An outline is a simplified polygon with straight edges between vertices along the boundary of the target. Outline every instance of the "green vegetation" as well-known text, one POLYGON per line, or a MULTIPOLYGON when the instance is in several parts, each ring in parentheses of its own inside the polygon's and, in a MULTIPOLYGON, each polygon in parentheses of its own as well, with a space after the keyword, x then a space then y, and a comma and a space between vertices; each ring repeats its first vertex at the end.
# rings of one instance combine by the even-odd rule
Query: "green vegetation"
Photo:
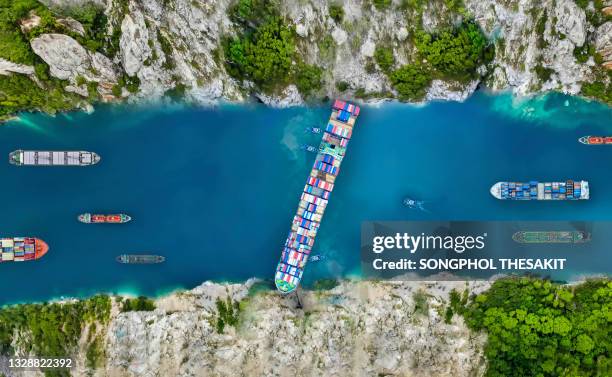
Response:
POLYGON ((344 11, 342 6, 338 4, 330 4, 329 7, 329 16, 337 23, 341 23, 343 19, 344 15, 344 11))
POLYGON ((535 66, 535 71, 541 83, 545 82, 549 80, 551 76, 554 71, 553 69, 543 67, 541 64, 539 64, 535 66))
POLYGON ((121 309, 122 312, 139 311, 152 311, 155 309, 155 305, 154 301, 148 298, 143 296, 139 296, 138 298, 132 299, 124 299, 121 309))
POLYGON ((403 66, 399 69, 392 72, 389 77, 394 87, 397 91, 399 95, 399 99, 403 101, 417 101, 424 98, 427 89, 431 83, 432 77, 430 72, 420 64, 412 64, 403 66))
MULTIPOLYGON (((0 120, 8 118, 12 114, 22 111, 32 111, 41 110, 52 114, 58 111, 66 111, 72 109, 75 103, 79 101, 78 97, 74 94, 65 92, 63 88, 63 82, 56 79, 47 79, 45 83, 46 88, 41 88, 26 76, 16 74, 7 76, 0 75, 0 120)), ((45 70, 41 70, 41 75, 45 74, 45 70)))
POLYGON ((349 83, 348 83, 345 81, 338 81, 340 82, 336 82, 335 87, 336 85, 336 89, 340 92, 345 92, 349 87, 349 83))
POLYGON ((30 11, 35 11, 44 16, 44 20, 41 15, 41 23, 45 23, 49 21, 49 10, 36 0, 0 0, 0 46, 3 46, 0 50, 0 57, 18 63, 33 65, 36 61, 36 57, 31 50, 28 40, 25 35, 21 32, 19 25, 19 21, 27 17, 30 11))
POLYGON ((232 326, 234 327, 238 324, 240 312, 240 304, 236 301, 232 301, 231 297, 228 295, 225 302, 218 297, 216 301, 216 305, 218 313, 218 317, 216 323, 216 327, 217 333, 222 334, 224 331, 226 325, 232 326))
POLYGON ((104 348, 103 338, 101 336, 97 336, 91 342, 87 348, 86 353, 86 364, 88 368, 95 369, 101 366, 103 360, 105 355, 104 348))
POLYGON ((313 290, 319 291, 323 291, 330 290, 338 286, 339 285, 339 281, 335 279, 319 279, 321 280, 316 280, 313 285, 313 290))
POLYGON ((0 354, 13 354, 12 343, 15 330, 24 335, 19 341, 28 353, 42 357, 65 357, 71 355, 73 350, 77 343, 85 326, 89 323, 106 323, 110 316, 111 301, 109 297, 104 295, 100 295, 84 300, 61 304, 57 303, 49 304, 32 304, 11 306, 0 309, 0 354))
POLYGON ((415 305, 415 307, 413 313, 414 314, 425 316, 428 316, 429 306, 428 298, 427 294, 423 291, 419 289, 419 290, 414 293, 413 298, 415 305))
POLYGON ((258 89, 268 93, 272 93, 291 82, 295 83, 302 94, 307 97, 322 86, 322 68, 301 62, 296 53, 295 31, 286 25, 279 14, 276 1, 268 0, 240 0, 230 12, 231 18, 241 26, 243 30, 241 35, 225 40, 223 44, 226 70, 232 76, 240 80, 248 80, 254 82, 258 89))
POLYGON ((487 376, 523 377, 536 376, 540 377, 565 376, 610 376, 612 371, 611 348, 612 280, 590 281, 573 287, 560 285, 547 281, 525 278, 497 280, 489 290, 473 298, 469 304, 457 308, 464 316, 469 327, 474 330, 484 330, 489 335, 485 351, 488 362, 487 376))
POLYGON ((372 0, 373 5, 374 5, 377 10, 382 11, 388 8, 389 8, 392 3, 392 0, 372 0))
POLYGON ((293 31, 284 25, 281 19, 277 17, 273 17, 265 23, 257 28, 253 34, 248 34, 227 43, 226 54, 228 61, 228 72, 235 77, 242 79, 250 79, 262 88, 270 89, 278 83, 287 81, 290 71, 295 49, 293 31))
POLYGON ((162 65, 163 69, 171 70, 175 68, 175 63, 173 57, 173 48, 171 42, 157 29, 157 38, 163 53, 165 57, 165 61, 162 65))
POLYGON ((298 89, 304 96, 309 96, 312 92, 321 88, 322 84, 322 70, 320 67, 301 63, 298 66, 295 77, 296 81, 296 85, 298 89))
POLYGON ((393 50, 391 48, 383 47, 377 47, 374 54, 374 57, 378 65, 383 72, 388 73, 391 69, 395 63, 395 59, 393 54, 393 50))
POLYGON ((439 73, 448 78, 453 78, 459 80, 464 80, 469 79, 475 76, 477 67, 492 60, 493 56, 493 49, 480 29, 474 22, 467 22, 454 29, 444 30, 435 34, 429 34, 422 31, 417 32, 415 39, 415 43, 422 58, 426 60, 428 64, 439 73))

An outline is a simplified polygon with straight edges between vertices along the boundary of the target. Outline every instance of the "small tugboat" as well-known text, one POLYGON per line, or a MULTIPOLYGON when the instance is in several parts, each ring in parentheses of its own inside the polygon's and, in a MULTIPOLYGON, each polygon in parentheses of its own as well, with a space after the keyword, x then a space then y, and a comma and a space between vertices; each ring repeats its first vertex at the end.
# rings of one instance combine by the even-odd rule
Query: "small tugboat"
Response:
POLYGON ((131 221, 131 217, 125 214, 108 214, 110 215, 85 213, 78 216, 78 220, 83 223, 115 223, 113 224, 126 223, 131 221))
POLYGON ((612 145, 612 136, 584 136, 578 139, 580 143, 587 145, 612 145))
POLYGON ((420 201, 412 199, 407 197, 403 201, 404 206, 405 206, 412 209, 416 209, 424 211, 427 211, 424 207, 425 201, 420 201))
POLYGON ((590 233, 582 231, 520 231, 513 234, 512 238, 515 242, 520 243, 583 243, 588 242, 592 239, 590 233))
POLYGON ((154 264, 161 263, 165 261, 165 257, 157 255, 139 255, 127 254, 123 254, 116 257, 117 262, 124 264, 154 264))
POLYGON ((305 144, 304 143, 301 147, 301 149, 307 151, 307 152, 316 153, 319 151, 317 148, 311 145, 305 144))
POLYGON ((306 130, 306 132, 309 132, 315 134, 320 134, 322 133, 322 129, 317 127, 307 127, 306 130))
POLYGON ((323 255, 313 255, 309 257, 309 261, 314 262, 322 261, 326 259, 327 258, 323 255))

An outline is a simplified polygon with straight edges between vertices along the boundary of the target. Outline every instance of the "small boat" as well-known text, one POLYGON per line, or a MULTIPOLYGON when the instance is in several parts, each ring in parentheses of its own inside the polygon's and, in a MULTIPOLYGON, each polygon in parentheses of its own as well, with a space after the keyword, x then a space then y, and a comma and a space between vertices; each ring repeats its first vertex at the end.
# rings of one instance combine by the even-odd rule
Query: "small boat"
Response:
POLYGON ((306 132, 309 132, 315 134, 320 134, 322 133, 322 129, 317 127, 307 127, 306 130, 306 132))
POLYGON ((316 153, 319 151, 317 148, 311 145, 303 144, 301 147, 301 149, 307 151, 307 152, 316 153))
POLYGON ((405 198, 402 203, 407 207, 411 208, 412 209, 416 209, 424 211, 426 210, 424 207, 425 201, 420 201, 409 198, 405 198))
POLYGON ((580 143, 587 145, 612 145, 612 136, 583 136, 578 139, 580 143))
POLYGON ((161 263, 165 261, 165 257, 158 255, 141 255, 127 254, 123 254, 116 257, 117 262, 124 264, 154 264, 161 263))
POLYGON ((583 243, 588 242, 592 239, 590 233, 582 231, 520 231, 513 234, 512 238, 515 242, 520 243, 583 243))
POLYGON ((309 261, 313 262, 322 261, 326 259, 326 256, 322 255, 313 255, 309 257, 309 261))
POLYGON ((97 214, 83 213, 78 216, 78 220, 83 223, 116 223, 114 224, 125 223, 131 221, 131 217, 125 214, 110 214, 106 215, 102 214, 97 214))

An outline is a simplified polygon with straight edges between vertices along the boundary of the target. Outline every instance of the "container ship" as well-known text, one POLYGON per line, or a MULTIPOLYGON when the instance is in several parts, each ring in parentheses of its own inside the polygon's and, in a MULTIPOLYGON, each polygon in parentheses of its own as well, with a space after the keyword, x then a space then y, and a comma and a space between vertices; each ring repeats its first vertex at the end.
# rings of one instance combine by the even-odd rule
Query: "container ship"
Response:
POLYGON ((131 217, 125 214, 108 214, 110 215, 85 213, 78 216, 78 220, 83 223, 114 223, 112 224, 125 223, 131 221, 131 217))
POLYGON ((154 264, 161 263, 165 261, 165 257, 157 255, 141 255, 125 254, 117 256, 116 260, 120 263, 127 264, 154 264))
POLYGON ((587 145, 612 145, 612 136, 584 136, 578 139, 580 143, 587 145))
POLYGON ((536 181, 526 182, 498 182, 491 187, 490 192, 495 198, 503 200, 585 200, 589 199, 589 186, 587 181, 578 181, 568 180, 564 182, 540 182, 536 181))
POLYGON ((337 99, 332 106, 332 112, 327 124, 323 129, 322 138, 314 164, 303 190, 296 213, 293 218, 291 229, 285 242, 275 274, 275 284, 278 290, 283 293, 290 293, 297 288, 302 278, 303 272, 314 243, 316 235, 331 193, 334 187, 335 181, 356 121, 361 109, 357 106, 337 99))
POLYGON ((14 165, 21 166, 87 166, 97 164, 100 160, 100 156, 95 153, 86 151, 31 151, 17 150, 9 154, 9 162, 14 165))
POLYGON ((522 243, 584 243, 590 241, 590 233, 582 231, 520 231, 513 234, 512 238, 515 242, 522 243))
POLYGON ((1 254, 0 262, 18 262, 34 260, 42 258, 48 251, 48 245, 43 241, 37 238, 27 237, 16 237, 12 238, 0 238, 1 254))

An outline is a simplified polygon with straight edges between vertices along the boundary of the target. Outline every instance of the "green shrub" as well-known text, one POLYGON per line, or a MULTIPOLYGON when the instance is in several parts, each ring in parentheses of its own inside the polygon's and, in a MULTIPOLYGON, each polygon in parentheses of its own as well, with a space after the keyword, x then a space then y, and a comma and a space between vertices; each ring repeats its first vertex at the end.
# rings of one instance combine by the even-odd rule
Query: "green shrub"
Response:
POLYGON ((306 96, 310 95, 314 91, 319 90, 322 86, 322 82, 321 78, 322 74, 322 70, 320 67, 313 65, 309 65, 301 63, 297 65, 295 77, 296 79, 296 85, 298 89, 302 95, 306 96))
POLYGON ((216 329, 219 334, 223 333, 226 325, 236 327, 239 321, 240 311, 240 304, 236 301, 232 301, 231 297, 228 295, 225 301, 217 297, 216 304, 218 315, 216 325, 216 329))
POLYGON ((154 301, 144 296, 139 296, 138 298, 132 299, 125 299, 122 306, 121 310, 122 312, 139 311, 152 311, 155 309, 155 305, 154 301))
POLYGON ((389 72, 395 62, 392 48, 381 47, 377 47, 374 54, 374 57, 378 65, 383 72, 389 72))
POLYGON ((338 23, 341 23, 343 19, 344 15, 344 11, 342 6, 337 4, 330 4, 329 7, 329 15, 332 19, 338 23))
POLYGON ((554 71, 553 69, 543 67, 541 64, 539 64, 535 66, 535 70, 538 77, 541 82, 545 82, 549 80, 551 76, 554 71))
POLYGON ((339 284, 338 280, 334 279, 320 279, 316 281, 315 281, 313 285, 313 289, 319 291, 323 291, 330 290, 338 286, 339 284))
POLYGON ((391 4, 392 2, 392 0, 372 0, 372 2, 376 9, 377 9, 380 11, 387 9, 391 4))
POLYGON ((349 84, 345 81, 339 81, 338 83, 337 81, 335 85, 337 90, 341 92, 345 92, 349 87, 349 84))
POLYGON ((423 99, 432 80, 431 74, 421 65, 417 64, 404 65, 399 69, 392 72, 389 77, 395 89, 399 95, 399 99, 403 101, 417 101, 423 99))

